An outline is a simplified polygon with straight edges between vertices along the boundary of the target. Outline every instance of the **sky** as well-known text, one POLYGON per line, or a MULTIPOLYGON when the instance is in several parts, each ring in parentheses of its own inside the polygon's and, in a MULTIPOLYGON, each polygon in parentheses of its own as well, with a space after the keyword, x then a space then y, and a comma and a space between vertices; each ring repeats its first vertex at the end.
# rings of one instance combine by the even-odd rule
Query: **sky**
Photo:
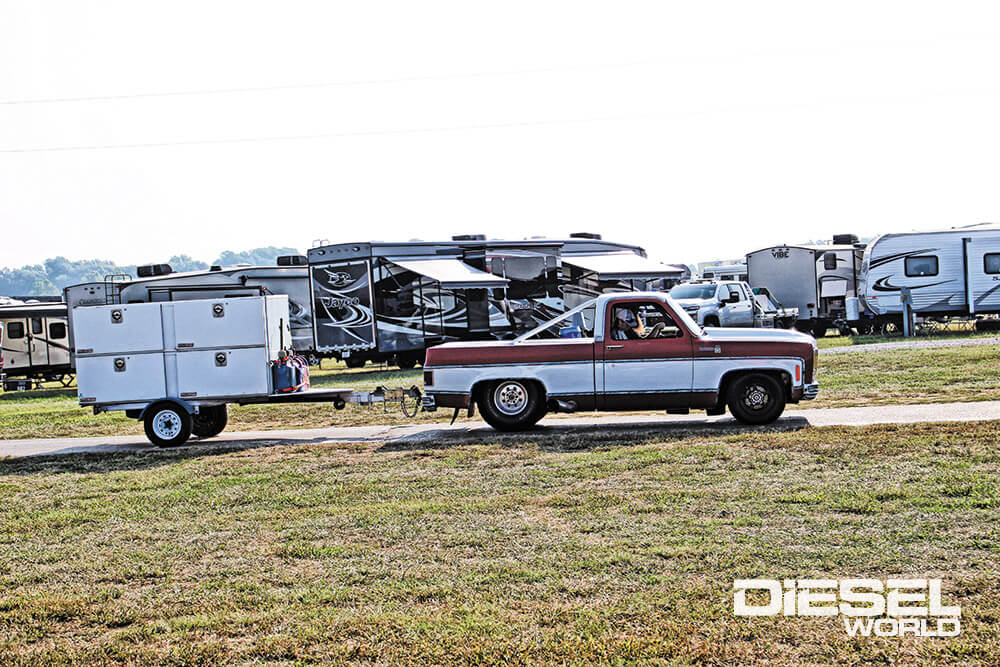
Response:
POLYGON ((644 246, 653 259, 687 263, 736 257, 758 248, 852 233, 862 236, 1000 220, 1000 7, 993 3, 855 2, 337 2, 0 0, 0 266, 20 266, 58 255, 133 263, 164 261, 176 253, 212 260, 221 251, 272 245, 308 248, 315 241, 446 239, 454 234, 481 233, 497 238, 560 237, 581 230, 644 246))

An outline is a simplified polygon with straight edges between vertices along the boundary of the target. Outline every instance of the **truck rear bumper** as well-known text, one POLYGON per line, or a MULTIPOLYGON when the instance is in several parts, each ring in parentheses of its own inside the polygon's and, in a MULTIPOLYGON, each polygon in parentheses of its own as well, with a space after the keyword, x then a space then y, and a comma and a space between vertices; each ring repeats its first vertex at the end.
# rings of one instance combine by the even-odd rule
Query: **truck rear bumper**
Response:
POLYGON ((814 399, 818 396, 819 390, 819 382, 815 383, 807 384, 803 386, 802 395, 802 400, 810 400, 814 399))

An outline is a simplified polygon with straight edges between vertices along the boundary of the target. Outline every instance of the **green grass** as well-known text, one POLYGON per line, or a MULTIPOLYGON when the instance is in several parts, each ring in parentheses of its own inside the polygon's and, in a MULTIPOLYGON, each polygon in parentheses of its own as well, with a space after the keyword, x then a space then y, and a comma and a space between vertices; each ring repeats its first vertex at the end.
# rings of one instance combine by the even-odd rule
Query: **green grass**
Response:
MULTIPOLYGON (((844 336, 834 332, 816 340, 820 349, 879 343, 902 343, 908 340, 900 336, 868 335, 844 336)), ((914 339, 919 341, 934 340, 949 340, 983 338, 995 337, 1000 335, 998 332, 985 332, 958 330, 947 330, 945 331, 936 331, 919 335, 914 339)))
MULTIPOLYGON (((867 352, 824 356, 821 351, 818 378, 822 386, 818 399, 800 404, 799 408, 832 407, 958 401, 1000 400, 1000 345, 867 352)), ((77 405, 74 390, 59 390, 0 394, 0 432, 3 438, 16 438, 142 434, 142 426, 118 413, 95 415, 77 405)), ((348 406, 344 411, 335 411, 330 404, 231 407, 229 431, 381 424, 431 423, 449 420, 452 412, 420 413, 415 420, 408 419, 396 408, 348 406)), ((423 386, 421 369, 406 371, 370 368, 351 370, 342 367, 312 372, 313 385, 317 387, 349 386, 368 390, 377 386, 423 386)))
POLYGON ((1000 495, 995 479, 1000 461, 999 423, 773 431, 681 430, 572 437, 496 437, 477 445, 426 444, 410 448, 347 444, 231 450, 204 449, 0 460, 0 663, 126 662, 143 664, 280 662, 448 663, 607 662, 841 664, 916 662, 994 664, 1000 651, 1000 495), (790 578, 930 576, 943 578, 946 603, 962 605, 962 635, 948 639, 850 639, 837 618, 733 618, 732 580, 750 577, 790 578))

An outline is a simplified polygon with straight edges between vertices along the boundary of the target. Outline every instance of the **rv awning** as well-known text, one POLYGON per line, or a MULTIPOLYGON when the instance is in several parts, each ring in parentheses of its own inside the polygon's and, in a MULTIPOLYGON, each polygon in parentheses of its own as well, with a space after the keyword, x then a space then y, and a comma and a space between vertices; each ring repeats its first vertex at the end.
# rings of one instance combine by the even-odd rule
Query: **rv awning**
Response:
POLYGON ((631 252, 617 252, 594 255, 562 255, 562 262, 597 274, 599 279, 617 280, 637 278, 648 278, 677 277, 683 275, 684 269, 678 266, 671 266, 654 261, 631 252))
POLYGON ((474 268, 455 258, 412 259, 387 257, 389 261, 401 267, 441 283, 441 287, 452 288, 480 288, 484 289, 500 287, 504 287, 508 284, 507 280, 474 268))

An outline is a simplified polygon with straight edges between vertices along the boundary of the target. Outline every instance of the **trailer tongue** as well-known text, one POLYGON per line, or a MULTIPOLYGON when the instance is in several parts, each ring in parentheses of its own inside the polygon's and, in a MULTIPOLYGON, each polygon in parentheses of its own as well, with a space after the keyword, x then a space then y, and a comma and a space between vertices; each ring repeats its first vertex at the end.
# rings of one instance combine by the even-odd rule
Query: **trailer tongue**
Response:
POLYGON ((77 338, 78 398, 81 406, 91 407, 96 414, 116 410, 144 422, 146 436, 159 447, 184 444, 192 434, 204 439, 219 434, 228 422, 228 405, 331 403, 334 409, 343 409, 348 403, 389 406, 396 403, 407 417, 415 416, 422 401, 418 387, 392 389, 381 387, 369 391, 341 388, 294 390, 308 382, 284 383, 273 370, 277 366, 287 373, 285 342, 290 340, 287 295, 85 307, 77 310, 77 338))

